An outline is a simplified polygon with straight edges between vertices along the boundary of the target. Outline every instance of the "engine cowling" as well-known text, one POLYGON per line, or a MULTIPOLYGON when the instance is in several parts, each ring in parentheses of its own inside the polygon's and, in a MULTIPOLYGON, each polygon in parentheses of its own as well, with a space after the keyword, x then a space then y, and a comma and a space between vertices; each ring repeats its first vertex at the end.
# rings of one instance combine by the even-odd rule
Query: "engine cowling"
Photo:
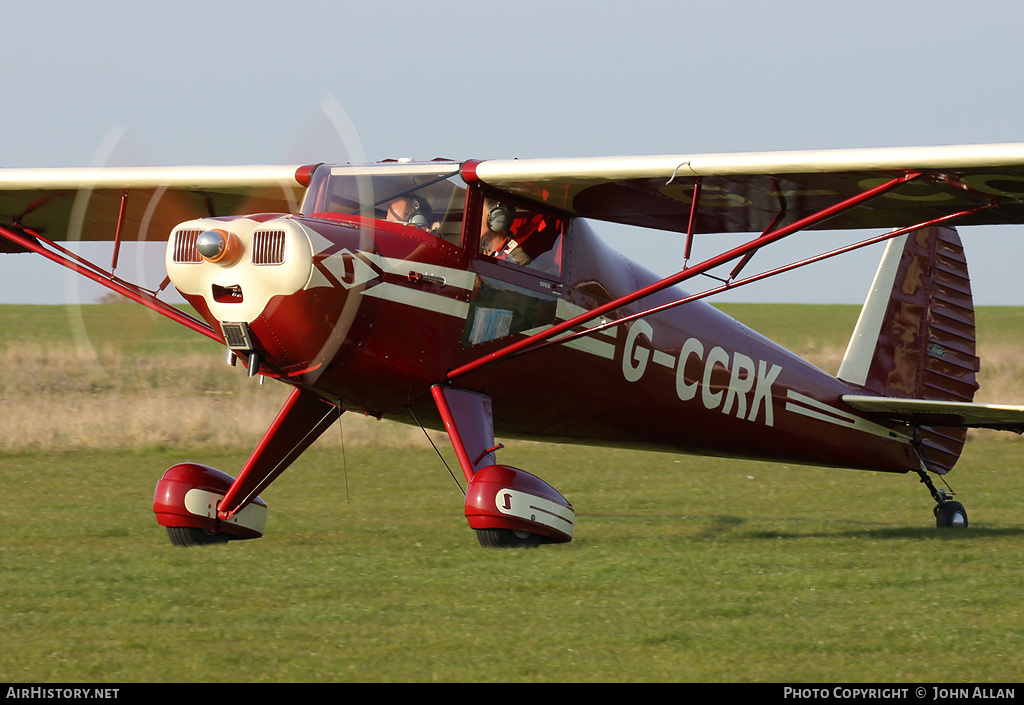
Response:
POLYGON ((229 348, 250 367, 250 372, 291 379, 312 375, 334 360, 355 320, 361 297, 353 295, 373 272, 357 256, 363 231, 349 223, 322 223, 316 231, 292 215, 268 214, 229 218, 203 218, 181 223, 170 234, 165 260, 169 278, 181 294, 212 325, 219 327, 229 348))

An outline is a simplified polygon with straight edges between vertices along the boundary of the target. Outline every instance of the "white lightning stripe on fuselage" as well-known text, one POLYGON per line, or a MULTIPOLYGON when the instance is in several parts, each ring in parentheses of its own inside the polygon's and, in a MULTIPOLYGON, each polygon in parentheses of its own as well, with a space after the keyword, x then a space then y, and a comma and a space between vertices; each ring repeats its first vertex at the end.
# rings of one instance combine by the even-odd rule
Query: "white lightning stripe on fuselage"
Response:
POLYGON ((395 303, 411 306, 420 309, 464 319, 468 317, 470 306, 468 302, 459 301, 442 295, 415 290, 404 286, 386 283, 381 283, 363 291, 361 295, 375 297, 395 303))
POLYGON ((477 277, 475 273, 465 270, 436 265, 432 265, 398 258, 391 258, 363 252, 368 257, 386 273, 407 276, 411 272, 444 280, 445 286, 450 286, 469 291, 473 290, 476 285, 477 277))
MULTIPOLYGON (((404 277, 414 274, 433 278, 442 281, 444 286, 472 292, 476 285, 477 275, 468 271, 402 259, 385 257, 375 253, 360 250, 357 257, 347 250, 343 250, 321 260, 320 265, 332 273, 346 288, 373 281, 378 275, 358 257, 363 257, 384 273, 404 277), (345 254, 353 258, 353 266, 357 267, 354 283, 347 283, 345 254)), ((464 319, 468 317, 470 304, 442 295, 411 288, 400 284, 381 282, 362 290, 361 294, 420 309, 464 319)), ((333 285, 314 266, 309 286, 333 285)), ((332 246, 328 240, 318 243, 323 247, 332 246)))
MULTIPOLYGON (((614 344, 596 340, 590 337, 582 337, 562 344, 566 347, 589 353, 608 360, 613 360, 615 356, 615 348, 614 344)), ((549 325, 539 327, 521 332, 523 335, 530 336, 553 327, 549 325)), ((557 342, 560 336, 556 336, 552 340, 557 342)))
MULTIPOLYGON (((609 360, 615 360, 615 343, 589 336, 585 336, 562 344, 567 347, 591 354, 609 360)), ((556 305, 556 318, 560 320, 568 320, 586 312, 588 310, 558 298, 556 305)), ((616 340, 618 328, 614 327, 596 334, 612 341, 616 340)), ((521 332, 525 335, 530 336, 548 329, 553 326, 545 325, 521 332)), ((584 327, 592 327, 601 323, 603 321, 591 321, 583 324, 584 327)), ((551 340, 558 341, 560 337, 565 337, 571 335, 571 331, 555 337, 551 340)))
POLYGON ((907 443, 912 441, 911 437, 867 420, 841 409, 791 390, 787 390, 787 402, 785 407, 787 411, 836 425, 854 429, 862 432, 907 443))

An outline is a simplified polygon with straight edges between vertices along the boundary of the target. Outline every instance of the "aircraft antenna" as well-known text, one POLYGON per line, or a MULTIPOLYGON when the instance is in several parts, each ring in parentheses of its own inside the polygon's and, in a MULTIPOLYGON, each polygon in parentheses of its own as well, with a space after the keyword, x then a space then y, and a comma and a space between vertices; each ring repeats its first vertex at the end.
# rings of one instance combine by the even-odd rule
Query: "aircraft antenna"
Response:
POLYGON ((339 404, 338 409, 338 424, 341 441, 341 445, 343 462, 343 470, 345 483, 346 497, 346 503, 350 503, 349 482, 348 475, 347 458, 344 433, 343 428, 342 415, 344 411, 339 404))
POLYGON ((429 442, 448 471, 453 480, 459 488, 463 495, 467 494, 466 491, 461 485, 445 459, 428 433, 423 425, 420 421, 412 407, 408 407, 408 408, 417 424, 423 432, 429 442))

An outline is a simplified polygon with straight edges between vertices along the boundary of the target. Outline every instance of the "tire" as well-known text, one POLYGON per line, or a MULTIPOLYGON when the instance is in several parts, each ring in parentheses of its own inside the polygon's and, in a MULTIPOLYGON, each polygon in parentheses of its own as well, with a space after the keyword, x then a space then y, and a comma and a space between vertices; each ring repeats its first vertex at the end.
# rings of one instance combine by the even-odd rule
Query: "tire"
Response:
POLYGON ((963 505, 958 502, 946 502, 936 507, 935 511, 937 528, 967 528, 968 524, 967 514, 963 505))
POLYGON ((543 538, 537 534, 506 529, 480 529, 476 531, 478 540, 481 546, 489 548, 531 548, 539 546, 543 538))
POLYGON ((173 545, 181 547, 189 547, 224 544, 229 540, 228 534, 210 532, 205 530, 193 527, 166 527, 167 533, 170 540, 173 545))

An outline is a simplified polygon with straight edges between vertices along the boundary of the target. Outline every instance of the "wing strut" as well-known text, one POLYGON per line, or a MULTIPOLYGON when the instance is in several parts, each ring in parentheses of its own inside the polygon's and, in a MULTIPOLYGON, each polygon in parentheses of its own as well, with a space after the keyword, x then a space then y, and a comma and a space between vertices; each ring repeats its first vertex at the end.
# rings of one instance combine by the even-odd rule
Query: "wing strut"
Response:
POLYGON ((627 295, 602 305, 500 349, 450 371, 446 377, 450 380, 519 352, 626 305, 710 270, 722 264, 743 256, 771 243, 782 239, 796 232, 826 220, 869 200, 886 193, 922 176, 922 172, 915 171, 900 175, 884 183, 843 200, 816 213, 773 231, 767 231, 751 241, 702 262, 627 295))
POLYGON ((127 282, 123 282, 90 262, 36 233, 26 228, 23 234, 0 225, 0 236, 30 251, 40 255, 67 268, 189 328, 223 344, 223 337, 209 325, 156 298, 153 294, 127 282))
MULTIPOLYGON (((695 231, 696 219, 702 188, 702 177, 697 177, 694 187, 691 204, 691 209, 688 221, 686 243, 684 253, 684 269, 687 265, 691 254, 693 239, 695 231)), ((671 183, 672 179, 668 181, 671 183)))
POLYGON ((119 257, 121 241, 121 235, 123 227, 125 214, 129 193, 129 189, 125 189, 122 194, 120 202, 117 224, 114 239, 114 245, 111 263, 111 271, 116 269, 119 257))
MULTIPOLYGON (((770 233, 785 216, 787 212, 786 202, 781 193, 778 197, 779 203, 779 211, 762 233, 762 237, 765 233, 770 233)), ((736 265, 730 273, 726 283, 730 282, 736 278, 741 270, 749 263, 757 251, 756 247, 745 254, 736 265)), ((772 178, 773 190, 779 192, 777 181, 772 178)))

